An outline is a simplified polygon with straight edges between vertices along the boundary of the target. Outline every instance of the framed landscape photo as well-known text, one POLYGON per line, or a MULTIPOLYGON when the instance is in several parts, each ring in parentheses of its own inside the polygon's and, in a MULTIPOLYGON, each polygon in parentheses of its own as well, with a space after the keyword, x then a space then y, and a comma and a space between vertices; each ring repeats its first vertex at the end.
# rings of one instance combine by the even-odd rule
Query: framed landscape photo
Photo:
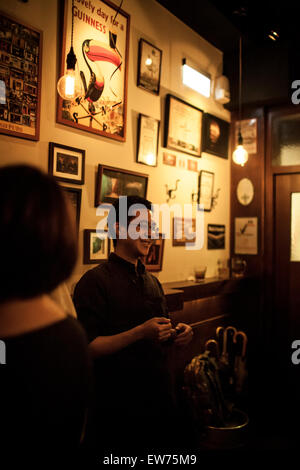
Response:
POLYGON ((58 180, 73 183, 80 184, 84 184, 85 160, 85 151, 83 150, 51 142, 49 142, 49 156, 48 169, 51 174, 58 180))
POLYGON ((183 152, 199 157, 201 156, 202 121, 203 111, 172 95, 168 94, 166 98, 165 126, 164 141, 164 146, 167 148, 183 152))
POLYGON ((161 70, 162 56, 162 50, 153 45, 144 39, 140 37, 139 44, 138 69, 137 82, 137 86, 155 94, 159 95, 160 87, 161 70))
POLYGON ((84 229, 84 240, 83 263, 86 264, 98 264, 102 261, 107 260, 109 255, 110 249, 110 240, 107 235, 108 233, 107 231, 99 232, 93 229, 84 229))
POLYGON ((164 249, 164 237, 163 239, 161 232, 158 239, 154 240, 153 241, 152 245, 151 245, 147 256, 142 258, 143 263, 145 264, 146 268, 148 271, 157 272, 162 270, 163 257, 164 249))
POLYGON ((102 203, 113 203, 118 197, 122 196, 137 195, 146 198, 148 181, 148 175, 108 166, 100 165, 99 163, 97 176, 95 198, 95 208, 102 203))
POLYGON ((21 22, 17 19, 9 16, 6 13, 0 12, 0 133, 31 140, 39 141, 40 119, 41 74, 42 55, 42 31, 21 22))
POLYGON ((76 224, 77 232, 78 234, 79 232, 80 216, 81 202, 81 198, 82 192, 81 188, 64 187, 64 185, 62 188, 64 192, 65 192, 71 203, 76 224))
POLYGON ((202 205, 204 211, 211 211, 212 207, 213 188, 214 184, 214 173, 208 171, 202 170, 201 170, 199 174, 198 181, 198 202, 197 200, 198 205, 202 205))
POLYGON ((195 243, 196 239, 195 233, 196 229, 196 218, 191 219, 175 217, 173 219, 173 233, 172 246, 184 246, 188 243, 195 243))
POLYGON ((203 132, 202 147, 202 151, 208 153, 227 159, 228 157, 229 131, 229 123, 208 113, 204 113, 203 122, 203 132))
MULTIPOLYGON (((77 59, 76 72, 83 91, 75 100, 69 100, 58 97, 57 106, 57 122, 77 129, 122 141, 126 140, 127 77, 128 71, 129 38, 130 28, 130 16, 116 5, 108 0, 97 0, 97 2, 85 1, 75 2, 73 13, 73 47, 77 59)), ((72 25, 72 0, 62 0, 62 19, 61 56, 60 77, 65 74, 66 66, 66 58, 70 48, 72 25)))
POLYGON ((151 117, 139 113, 138 123, 137 144, 137 162, 151 166, 157 166, 158 140, 159 142, 159 131, 160 121, 151 117))

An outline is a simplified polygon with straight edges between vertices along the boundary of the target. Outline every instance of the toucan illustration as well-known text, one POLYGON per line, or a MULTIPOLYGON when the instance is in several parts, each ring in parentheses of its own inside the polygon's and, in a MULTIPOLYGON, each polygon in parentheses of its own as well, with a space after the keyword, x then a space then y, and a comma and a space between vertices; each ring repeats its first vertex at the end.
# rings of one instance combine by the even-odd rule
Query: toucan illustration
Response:
POLYGON ((83 72, 81 72, 81 79, 82 79, 85 92, 84 98, 89 101, 89 107, 94 108, 93 103, 99 100, 103 92, 104 86, 104 78, 98 63, 104 61, 112 63, 116 65, 116 70, 120 68, 121 64, 121 57, 116 48, 114 49, 105 43, 97 41, 93 39, 86 39, 82 44, 82 50, 83 56, 91 75, 88 86, 87 86, 85 77, 83 72))

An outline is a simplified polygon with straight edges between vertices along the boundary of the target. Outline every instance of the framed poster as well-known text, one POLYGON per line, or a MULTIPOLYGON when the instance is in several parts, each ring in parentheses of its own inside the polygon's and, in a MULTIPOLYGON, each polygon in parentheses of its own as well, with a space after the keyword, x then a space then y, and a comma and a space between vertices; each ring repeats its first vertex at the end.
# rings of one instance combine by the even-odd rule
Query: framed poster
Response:
POLYGON ((98 171, 96 184, 95 203, 95 207, 102 203, 111 203, 119 197, 122 196, 137 195, 146 198, 148 181, 148 175, 112 167, 102 165, 98 165, 98 171))
POLYGON ((93 229, 84 229, 84 240, 83 263, 86 264, 98 264, 102 261, 107 260, 109 255, 110 240, 107 235, 107 231, 103 231, 103 237, 102 234, 93 229))
POLYGON ((208 234, 207 238, 208 242, 207 245, 207 249, 225 249, 225 225, 215 224, 208 224, 207 229, 207 234, 208 234))
POLYGON ((205 211, 211 211, 212 207, 213 190, 214 182, 214 173, 202 170, 201 170, 199 174, 198 183, 198 199, 197 203, 203 205, 204 212, 205 211))
POLYGON ((164 247, 164 237, 163 239, 161 232, 158 239, 154 240, 153 241, 152 245, 151 245, 147 256, 142 258, 143 263, 145 264, 146 268, 148 271, 157 272, 162 270, 163 257, 164 247))
POLYGON ((235 234, 234 241, 235 239, 234 248, 235 254, 240 254, 257 255, 258 253, 257 231, 258 231, 258 217, 235 217, 235 234))
POLYGON ((137 82, 137 86, 155 94, 159 95, 160 85, 161 72, 162 54, 162 50, 153 45, 144 39, 140 37, 139 44, 138 69, 137 82))
POLYGON ((85 151, 83 150, 51 142, 49 142, 49 156, 48 169, 51 174, 58 180, 73 183, 80 184, 84 184, 85 153, 85 151))
POLYGON ((160 121, 151 117, 139 113, 138 123, 137 152, 137 162, 145 164, 151 166, 157 166, 158 141, 159 139, 159 129, 160 121))
POLYGON ((172 246, 184 246, 188 243, 195 243, 196 239, 195 232, 196 234, 196 219, 192 219, 173 217, 173 235, 172 246))
POLYGON ((202 119, 203 111, 172 95, 167 94, 166 99, 165 125, 164 142, 164 147, 187 153, 199 157, 201 156, 201 145, 202 119))
POLYGON ((31 140, 39 141, 40 117, 41 77, 42 51, 42 32, 11 17, 0 11, 0 133, 31 140))
POLYGON ((79 188, 66 187, 62 187, 63 191, 65 191, 65 192, 71 203, 76 224, 77 232, 78 234, 79 230, 80 218, 81 200, 82 190, 79 188))
POLYGON ((235 148, 238 142, 239 124, 241 125, 241 132, 243 139, 243 145, 248 154, 257 154, 257 119, 255 118, 244 120, 236 121, 235 126, 235 148))
POLYGON ((224 158, 228 159, 229 130, 229 123, 208 113, 205 113, 203 119, 203 130, 202 151, 208 153, 224 158))
MULTIPOLYGON (((130 16, 108 0, 97 0, 97 3, 89 1, 75 2, 73 20, 74 18, 74 31, 73 46, 77 59, 77 73, 82 85, 82 93, 75 101, 63 100, 59 95, 57 103, 57 122, 79 129, 121 141, 126 141, 127 70, 128 66, 128 59, 130 16)), ((63 0, 64 9, 61 63, 60 76, 65 73, 66 65, 66 57, 70 48, 72 23, 72 0, 63 0)))

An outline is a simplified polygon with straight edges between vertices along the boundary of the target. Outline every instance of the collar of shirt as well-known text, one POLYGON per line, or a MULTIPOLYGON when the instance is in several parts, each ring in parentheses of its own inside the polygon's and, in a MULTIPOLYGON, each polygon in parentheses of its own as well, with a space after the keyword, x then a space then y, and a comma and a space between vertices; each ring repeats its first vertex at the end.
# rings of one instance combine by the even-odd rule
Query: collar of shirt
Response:
POLYGON ((130 272, 130 273, 138 275, 143 275, 145 272, 145 267, 143 263, 142 263, 140 259, 138 259, 137 266, 114 253, 110 253, 109 260, 122 266, 130 272))

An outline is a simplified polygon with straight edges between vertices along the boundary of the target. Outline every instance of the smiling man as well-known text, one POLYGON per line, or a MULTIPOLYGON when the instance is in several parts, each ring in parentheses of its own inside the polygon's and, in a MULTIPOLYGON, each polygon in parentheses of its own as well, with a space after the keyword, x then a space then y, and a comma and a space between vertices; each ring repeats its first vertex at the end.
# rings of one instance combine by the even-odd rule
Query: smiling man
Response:
POLYGON ((156 277, 148 273, 140 259, 148 254, 153 233, 150 202, 137 196, 127 196, 126 214, 121 213, 120 198, 114 203, 108 217, 109 234, 114 237, 115 252, 111 253, 107 261, 90 270, 81 279, 74 290, 74 302, 79 320, 87 332, 90 351, 94 359, 96 393, 95 408, 93 412, 93 424, 88 435, 88 441, 92 442, 96 451, 122 449, 140 451, 150 448, 170 448, 177 445, 179 440, 178 417, 167 361, 168 349, 174 344, 179 347, 188 344, 193 334, 190 326, 180 323, 174 328, 168 316, 165 297, 160 283, 156 277), (133 216, 126 217, 133 207, 138 208, 133 216))

